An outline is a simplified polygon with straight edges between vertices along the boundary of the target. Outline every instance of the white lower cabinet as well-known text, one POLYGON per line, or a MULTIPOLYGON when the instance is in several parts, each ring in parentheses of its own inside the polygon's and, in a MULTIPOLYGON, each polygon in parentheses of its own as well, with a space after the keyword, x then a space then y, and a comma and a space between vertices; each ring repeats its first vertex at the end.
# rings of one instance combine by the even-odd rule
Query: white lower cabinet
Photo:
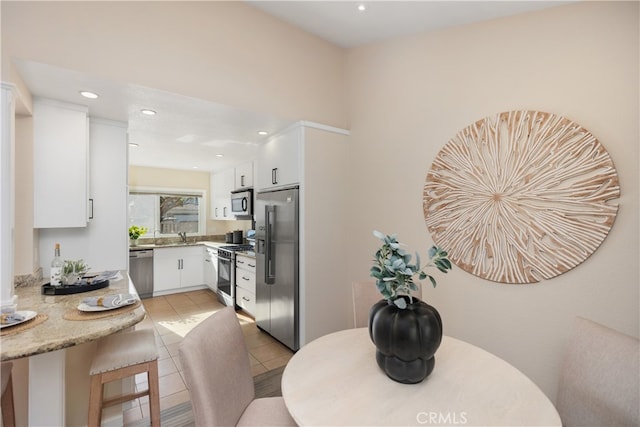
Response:
POLYGON ((236 253, 235 278, 236 284, 236 304, 252 315, 255 313, 255 309, 256 265, 256 258, 236 253))
POLYGON ((188 246, 186 247, 158 248, 154 249, 154 294, 161 293, 165 291, 181 290, 183 288, 203 285, 205 281, 204 276, 203 248, 200 246, 188 246))
POLYGON ((255 294, 248 291, 240 287, 236 287, 236 304, 249 314, 254 315, 255 311, 255 294))

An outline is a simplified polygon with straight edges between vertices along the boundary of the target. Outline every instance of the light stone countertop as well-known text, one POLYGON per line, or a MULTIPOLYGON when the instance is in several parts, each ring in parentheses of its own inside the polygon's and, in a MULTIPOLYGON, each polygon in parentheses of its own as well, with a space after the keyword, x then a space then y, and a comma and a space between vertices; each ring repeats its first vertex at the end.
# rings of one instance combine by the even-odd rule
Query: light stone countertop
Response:
POLYGON ((205 246, 214 248, 218 248, 224 246, 230 246, 234 244, 216 241, 189 241, 185 243, 179 242, 160 243, 156 244, 152 243, 140 243, 136 246, 130 246, 129 249, 131 251, 136 251, 153 249, 172 248, 180 247, 199 246, 205 246))
MULTIPOLYGON (((136 246, 130 246, 129 251, 138 251, 155 249, 184 247, 197 246, 204 246, 217 249, 218 248, 226 246, 235 246, 236 244, 217 241, 190 241, 185 243, 175 242, 155 244, 151 243, 143 244, 139 244, 136 246)), ((256 256, 254 251, 236 251, 236 253, 250 257, 255 258, 256 256)))
POLYGON ((98 296, 119 293, 138 295, 126 271, 119 271, 123 278, 119 280, 110 280, 109 287, 89 292, 67 295, 50 296, 41 294, 41 285, 15 288, 15 292, 18 297, 18 310, 30 310, 35 311, 39 314, 45 314, 49 317, 45 322, 29 329, 1 338, 0 360, 5 361, 45 353, 77 345, 104 337, 135 325, 144 319, 146 314, 143 304, 133 310, 127 310, 121 314, 99 319, 74 321, 66 320, 62 317, 67 311, 75 309, 85 297, 98 296))

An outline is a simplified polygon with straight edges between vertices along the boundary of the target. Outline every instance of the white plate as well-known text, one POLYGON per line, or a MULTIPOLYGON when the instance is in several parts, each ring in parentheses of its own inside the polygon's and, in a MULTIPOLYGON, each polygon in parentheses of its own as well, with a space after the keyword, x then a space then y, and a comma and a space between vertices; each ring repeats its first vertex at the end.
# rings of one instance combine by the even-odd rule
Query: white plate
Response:
POLYGON ((37 312, 33 311, 26 310, 22 311, 17 311, 17 313, 21 314, 25 318, 21 321, 9 324, 2 324, 0 325, 0 329, 3 328, 18 325, 28 321, 36 317, 37 313, 37 312))
POLYGON ((81 311, 86 312, 97 312, 113 310, 135 304, 138 300, 128 303, 124 303, 120 305, 112 307, 96 306, 92 306, 85 303, 80 303, 77 308, 81 311))

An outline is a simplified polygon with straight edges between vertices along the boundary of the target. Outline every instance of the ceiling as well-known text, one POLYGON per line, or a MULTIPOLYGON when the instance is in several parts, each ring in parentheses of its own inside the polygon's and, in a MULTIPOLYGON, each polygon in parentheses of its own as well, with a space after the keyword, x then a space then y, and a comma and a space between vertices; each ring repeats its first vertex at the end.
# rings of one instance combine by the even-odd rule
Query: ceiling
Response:
MULTIPOLYGON (((267 137, 256 134, 260 129, 272 133, 291 125, 288 121, 219 104, 131 84, 100 79, 94 76, 30 61, 16 61, 16 67, 33 95, 89 106, 89 116, 128 122, 129 141, 138 145, 129 147, 130 164, 143 166, 215 172, 231 167, 254 156, 259 143, 267 137), (89 90, 100 94, 100 98, 92 100, 80 97, 79 90, 89 90), (158 113, 154 116, 142 115, 140 109, 150 108, 158 113)), ((251 5, 304 30, 345 48, 349 48, 411 34, 495 18, 568 3, 563 1, 367 1, 362 3, 349 1, 246 1, 251 5), (357 10, 359 3, 367 6, 365 11, 357 10)))
POLYGON ((136 85, 102 79, 79 72, 30 61, 16 60, 14 64, 33 96, 48 98, 87 106, 91 117, 127 122, 129 141, 129 161, 131 165, 212 172, 223 170, 254 157, 260 141, 268 137, 259 135, 257 131, 265 131, 271 134, 288 126, 291 122, 266 115, 251 112, 203 100, 136 85), (100 95, 99 99, 86 99, 78 93, 82 90, 90 90, 100 95), (157 111, 153 117, 141 113, 142 108, 157 111))
POLYGON ((476 0, 469 1, 449 0, 403 1, 399 0, 385 1, 374 0, 370 1, 280 1, 248 0, 247 3, 302 29, 344 48, 350 48, 403 36, 503 17, 565 4, 575 1, 513 0, 486 1, 476 0), (357 10, 360 5, 365 7, 364 11, 357 10))

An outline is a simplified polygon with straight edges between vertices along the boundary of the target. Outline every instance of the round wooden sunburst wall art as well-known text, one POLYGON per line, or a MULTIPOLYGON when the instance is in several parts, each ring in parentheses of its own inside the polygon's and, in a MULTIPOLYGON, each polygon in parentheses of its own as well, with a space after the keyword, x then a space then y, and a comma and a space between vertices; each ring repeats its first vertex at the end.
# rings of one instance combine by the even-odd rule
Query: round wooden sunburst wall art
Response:
POLYGON ((617 214, 620 189, 617 173, 608 152, 589 131, 564 117, 538 111, 511 111, 482 119, 462 130, 439 151, 427 175, 423 196, 423 206, 426 225, 437 245, 447 250, 452 261, 467 272, 492 281, 518 284, 531 283, 557 276, 575 267, 589 257, 608 235, 617 214))

